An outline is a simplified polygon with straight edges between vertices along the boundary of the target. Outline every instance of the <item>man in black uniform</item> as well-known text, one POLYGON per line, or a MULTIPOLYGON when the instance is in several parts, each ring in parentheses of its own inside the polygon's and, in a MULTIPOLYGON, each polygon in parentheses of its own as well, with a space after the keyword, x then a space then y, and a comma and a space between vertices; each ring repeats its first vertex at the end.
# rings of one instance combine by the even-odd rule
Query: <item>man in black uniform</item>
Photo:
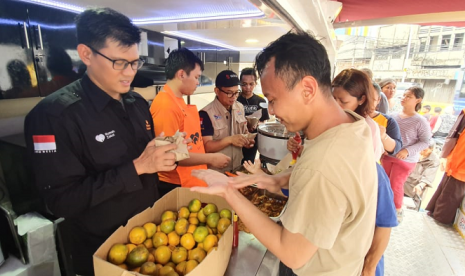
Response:
MULTIPOLYGON (((261 109, 262 111, 262 117, 258 120, 262 123, 269 119, 269 115, 267 109, 260 106, 260 103, 266 104, 266 100, 264 98, 260 97, 253 93, 253 91, 256 86, 257 76, 256 71, 252 68, 244 68, 241 72, 240 79, 242 92, 236 100, 243 104, 246 117, 261 109)), ((243 158, 242 163, 245 161, 249 161, 254 162, 258 147, 257 138, 255 136, 255 145, 251 148, 243 148, 243 158)), ((257 129, 255 128, 253 129, 249 129, 249 133, 257 133, 257 129)))
POLYGON ((28 150, 33 164, 36 182, 44 197, 48 208, 54 215, 65 218, 71 226, 73 267, 76 273, 83 275, 93 275, 92 255, 105 240, 120 226, 125 224, 128 219, 154 204, 158 197, 157 185, 158 179, 156 172, 175 170, 175 155, 167 151, 177 148, 174 144, 155 148, 153 123, 147 102, 137 93, 130 91, 130 85, 137 71, 144 63, 139 59, 138 46, 140 39, 140 31, 127 17, 111 9, 88 9, 78 16, 76 21, 78 45, 77 50, 82 61, 87 67, 87 72, 82 78, 59 90, 42 100, 28 115, 25 122, 25 133, 28 150))

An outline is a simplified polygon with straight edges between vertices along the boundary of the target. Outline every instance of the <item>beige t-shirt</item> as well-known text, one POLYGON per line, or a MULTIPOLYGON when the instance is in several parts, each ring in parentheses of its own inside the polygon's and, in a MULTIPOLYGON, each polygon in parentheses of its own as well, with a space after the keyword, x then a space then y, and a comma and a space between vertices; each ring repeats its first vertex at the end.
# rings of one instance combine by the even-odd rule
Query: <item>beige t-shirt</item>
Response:
POLYGON ((304 150, 293 171, 290 180, 290 194, 287 208, 281 219, 284 227, 292 233, 301 233, 313 244, 319 248, 313 257, 302 267, 293 271, 298 275, 353 276, 359 276, 363 266, 364 257, 368 251, 372 241, 374 231, 377 199, 377 176, 371 131, 364 118, 350 111, 345 111, 355 117, 357 122, 342 124, 328 130, 312 140, 306 140, 304 150))

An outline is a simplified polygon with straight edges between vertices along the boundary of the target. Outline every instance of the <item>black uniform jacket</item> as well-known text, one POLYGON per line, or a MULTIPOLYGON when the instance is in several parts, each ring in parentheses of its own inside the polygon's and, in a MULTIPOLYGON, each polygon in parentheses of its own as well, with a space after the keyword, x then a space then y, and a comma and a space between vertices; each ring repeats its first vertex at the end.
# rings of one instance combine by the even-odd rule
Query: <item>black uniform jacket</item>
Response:
POLYGON ((28 152, 34 169, 35 181, 44 197, 48 208, 54 215, 65 218, 71 225, 73 240, 73 261, 75 272, 79 274, 93 274, 92 255, 105 240, 120 226, 125 224, 129 218, 151 206, 158 198, 157 182, 158 178, 157 174, 137 175, 133 162, 144 150, 148 142, 154 138, 153 121, 146 101, 137 93, 129 92, 123 96, 121 102, 112 98, 92 82, 85 74, 82 79, 74 82, 45 98, 27 115, 25 123, 25 133, 28 152))

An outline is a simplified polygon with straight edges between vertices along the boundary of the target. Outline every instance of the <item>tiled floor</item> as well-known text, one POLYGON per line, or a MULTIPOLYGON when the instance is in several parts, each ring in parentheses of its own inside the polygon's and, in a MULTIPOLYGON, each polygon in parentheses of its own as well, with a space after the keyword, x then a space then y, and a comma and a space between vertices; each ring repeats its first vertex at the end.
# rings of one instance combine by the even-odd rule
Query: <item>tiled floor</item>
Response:
POLYGON ((392 230, 391 239, 385 254, 385 276, 465 276, 465 240, 450 226, 446 226, 438 223, 423 212, 419 212, 408 210, 404 210, 405 216, 403 222, 397 227, 392 230))

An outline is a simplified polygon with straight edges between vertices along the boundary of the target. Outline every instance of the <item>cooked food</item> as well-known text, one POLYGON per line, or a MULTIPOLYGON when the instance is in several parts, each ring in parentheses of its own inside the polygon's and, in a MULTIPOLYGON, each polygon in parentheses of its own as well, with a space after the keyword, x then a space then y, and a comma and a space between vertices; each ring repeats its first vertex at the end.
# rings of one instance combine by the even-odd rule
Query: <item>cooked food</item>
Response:
POLYGON ((259 209, 270 217, 278 217, 281 213, 284 207, 287 202, 287 198, 274 194, 268 193, 264 190, 249 186, 238 190, 250 201, 259 209))

